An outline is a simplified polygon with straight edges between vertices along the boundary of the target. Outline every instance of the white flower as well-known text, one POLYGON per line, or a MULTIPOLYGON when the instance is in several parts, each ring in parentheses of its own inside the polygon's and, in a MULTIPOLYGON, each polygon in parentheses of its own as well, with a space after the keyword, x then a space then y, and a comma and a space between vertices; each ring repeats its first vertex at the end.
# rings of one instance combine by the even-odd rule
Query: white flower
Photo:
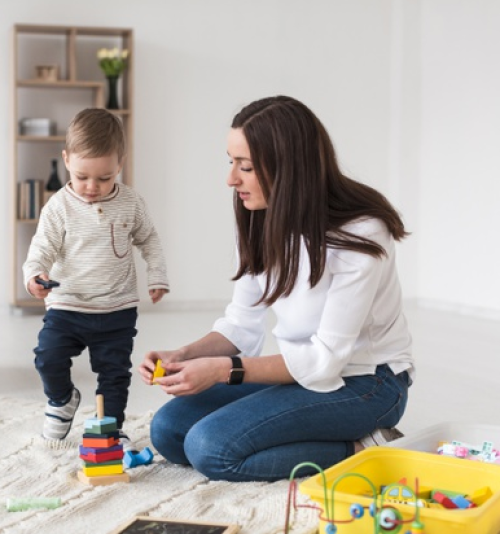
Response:
POLYGON ((125 68, 129 54, 129 51, 125 49, 121 51, 116 47, 111 49, 102 48, 98 50, 97 55, 101 69, 103 70, 106 76, 119 76, 125 68))

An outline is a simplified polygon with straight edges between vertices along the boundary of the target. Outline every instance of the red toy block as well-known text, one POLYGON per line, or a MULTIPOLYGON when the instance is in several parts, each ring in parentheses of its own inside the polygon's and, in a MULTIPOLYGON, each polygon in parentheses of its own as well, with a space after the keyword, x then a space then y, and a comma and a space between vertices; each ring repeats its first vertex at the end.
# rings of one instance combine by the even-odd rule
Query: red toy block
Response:
POLYGON ((123 448, 120 444, 120 446, 113 447, 110 449, 92 449, 80 447, 80 453, 79 457, 87 462, 98 463, 102 463, 107 461, 116 460, 121 460, 124 456, 123 448), (84 451, 90 451, 88 452, 82 452, 84 451))
POLYGON ((440 504, 445 508, 450 509, 454 509, 458 508, 457 506, 452 500, 442 493, 437 491, 433 493, 432 499, 436 502, 440 504))
POLYGON ((95 448, 107 448, 115 446, 119 444, 119 439, 114 437, 104 438, 92 437, 85 437, 89 435, 84 435, 82 442, 84 447, 95 448))

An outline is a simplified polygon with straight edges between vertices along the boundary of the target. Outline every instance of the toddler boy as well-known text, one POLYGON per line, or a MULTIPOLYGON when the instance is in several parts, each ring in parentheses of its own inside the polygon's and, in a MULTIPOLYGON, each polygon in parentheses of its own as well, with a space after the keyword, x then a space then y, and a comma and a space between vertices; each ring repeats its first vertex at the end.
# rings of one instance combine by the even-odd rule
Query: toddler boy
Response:
POLYGON ((51 198, 44 207, 23 268, 25 287, 34 298, 45 298, 46 312, 35 352, 35 366, 41 377, 47 399, 43 435, 47 439, 63 440, 69 432, 80 401, 80 393, 72 382, 71 373, 72 359, 88 348, 92 372, 97 374, 97 394, 103 394, 106 415, 116 418, 124 451, 136 449, 122 429, 131 378, 131 356, 136 328, 138 297, 136 272, 133 256, 133 246, 138 248, 147 265, 149 295, 154 303, 158 302, 169 289, 165 262, 160 240, 142 198, 132 189, 116 180, 122 168, 126 154, 124 130, 120 119, 105 109, 91 108, 77 114, 67 130, 65 148, 62 155, 71 180, 51 198), (45 289, 36 279, 54 279, 60 283, 59 287, 45 289))

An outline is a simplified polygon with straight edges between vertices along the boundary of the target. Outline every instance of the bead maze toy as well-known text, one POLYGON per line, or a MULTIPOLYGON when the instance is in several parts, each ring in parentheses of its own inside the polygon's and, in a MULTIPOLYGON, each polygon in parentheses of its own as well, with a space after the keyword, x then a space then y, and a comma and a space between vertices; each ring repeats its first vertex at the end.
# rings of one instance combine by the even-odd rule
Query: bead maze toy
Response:
POLYGON ((334 482, 331 488, 331 499, 328 499, 327 481, 324 471, 314 463, 305 462, 295 467, 290 478, 291 482, 288 496, 287 511, 287 516, 284 533, 289 534, 289 518, 292 501, 294 508, 298 508, 296 501, 296 487, 294 479, 297 471, 303 467, 309 466, 317 470, 323 481, 325 510, 312 506, 320 512, 320 520, 326 524, 323 530, 324 534, 336 534, 339 530, 340 525, 347 525, 363 518, 367 509, 372 519, 373 534, 382 534, 388 532, 398 534, 405 525, 408 529, 403 534, 425 534, 424 525, 420 520, 420 509, 417 498, 418 488, 418 479, 415 483, 415 492, 409 486, 402 484, 390 484, 384 487, 383 491, 380 495, 373 483, 364 475, 357 473, 346 473, 339 476, 334 482), (365 496, 373 500, 367 507, 359 502, 353 502, 350 507, 348 518, 339 519, 335 514, 335 491, 340 483, 350 477, 356 477, 365 481, 370 490, 365 496), (410 497, 406 504, 414 504, 414 515, 409 519, 404 519, 401 513, 387 497, 393 487, 403 488, 410 497))
POLYGON ((81 482, 94 486, 112 484, 118 482, 129 482, 130 478, 123 468, 123 460, 124 455, 123 448, 119 441, 116 418, 104 416, 104 399, 102 395, 97 395, 96 399, 97 409, 97 416, 84 422, 83 442, 79 449, 80 457, 83 461, 83 467, 78 473, 78 477, 81 482))
POLYGON ((452 531, 456 534, 500 534, 500 470, 497 466, 481 462, 465 462, 461 459, 414 451, 385 447, 370 447, 323 471, 320 467, 312 463, 302 463, 295 467, 290 476, 285 534, 289 534, 291 509, 312 508, 319 512, 319 534, 442 534, 452 531), (296 498, 297 485, 295 479, 298 471, 305 467, 316 474, 300 483, 300 491, 311 498, 311 503, 297 505, 296 498))

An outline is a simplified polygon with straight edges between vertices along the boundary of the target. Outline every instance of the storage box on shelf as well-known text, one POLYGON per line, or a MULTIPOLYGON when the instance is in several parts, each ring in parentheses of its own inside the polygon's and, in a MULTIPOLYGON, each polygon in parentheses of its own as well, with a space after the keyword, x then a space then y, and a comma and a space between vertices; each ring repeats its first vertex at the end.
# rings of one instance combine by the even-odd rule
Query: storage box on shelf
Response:
POLYGON ((56 135, 57 126, 56 122, 47 118, 37 118, 39 119, 31 118, 24 118, 19 121, 19 132, 21 136, 52 136, 56 135))
POLYGON ((132 171, 133 167, 133 30, 129 28, 113 28, 20 24, 13 27, 12 120, 12 222, 11 253, 12 261, 11 306, 16 307, 43 307, 43 301, 29 298, 23 286, 21 270, 43 203, 51 196, 44 191, 51 171, 50 162, 55 158, 60 159, 65 139, 65 132, 70 120, 80 110, 89 107, 105 107, 108 86, 104 75, 99 67, 97 53, 100 48, 116 48, 129 50, 128 66, 119 78, 120 109, 111 110, 122 120, 127 140, 127 155, 120 179, 129 185, 133 183, 132 171))

